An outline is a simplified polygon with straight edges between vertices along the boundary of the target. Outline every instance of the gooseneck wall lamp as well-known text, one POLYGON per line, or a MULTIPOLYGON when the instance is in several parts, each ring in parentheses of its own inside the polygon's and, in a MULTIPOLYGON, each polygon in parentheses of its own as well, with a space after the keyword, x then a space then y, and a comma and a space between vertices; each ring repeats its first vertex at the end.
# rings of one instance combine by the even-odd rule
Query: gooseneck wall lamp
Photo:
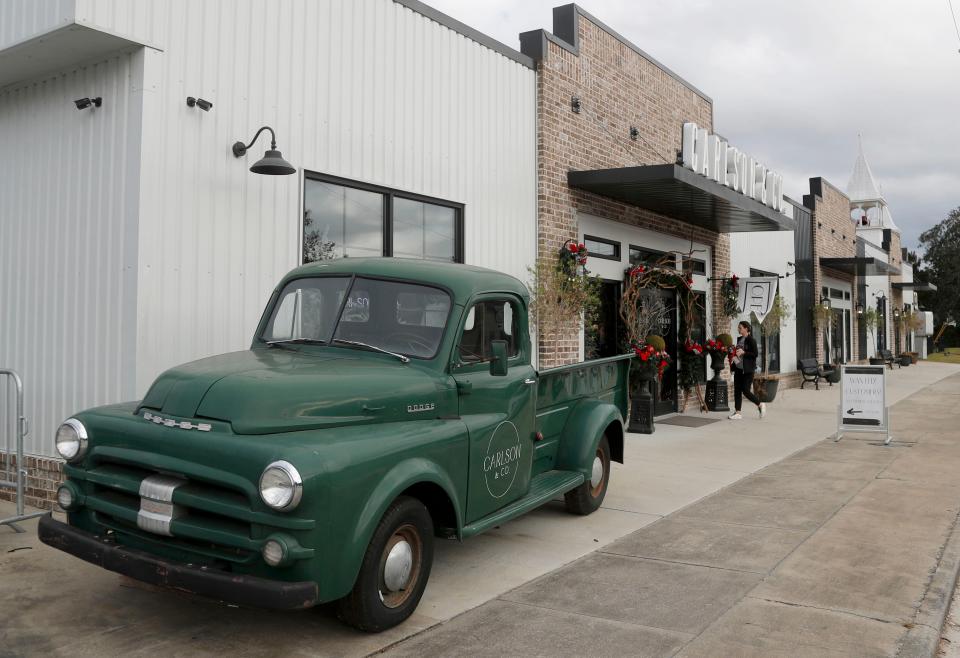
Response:
POLYGON ((274 130, 268 126, 263 126, 257 132, 249 144, 245 145, 239 141, 233 144, 232 149, 234 155, 239 158, 245 155, 248 149, 252 147, 263 131, 269 131, 271 136, 271 148, 265 152, 264 157, 250 167, 250 172, 267 175, 287 175, 295 173, 296 169, 290 163, 283 159, 281 152, 276 147, 276 140, 274 130))

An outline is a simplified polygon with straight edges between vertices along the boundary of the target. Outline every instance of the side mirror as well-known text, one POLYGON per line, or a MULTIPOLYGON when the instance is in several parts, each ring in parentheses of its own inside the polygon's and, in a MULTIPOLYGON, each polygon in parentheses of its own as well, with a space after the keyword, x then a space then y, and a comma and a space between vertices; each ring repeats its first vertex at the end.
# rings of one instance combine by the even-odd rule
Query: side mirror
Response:
POLYGON ((508 369, 507 341, 503 340, 491 340, 491 353, 492 357, 490 363, 490 374, 493 376, 503 376, 507 375, 508 369))

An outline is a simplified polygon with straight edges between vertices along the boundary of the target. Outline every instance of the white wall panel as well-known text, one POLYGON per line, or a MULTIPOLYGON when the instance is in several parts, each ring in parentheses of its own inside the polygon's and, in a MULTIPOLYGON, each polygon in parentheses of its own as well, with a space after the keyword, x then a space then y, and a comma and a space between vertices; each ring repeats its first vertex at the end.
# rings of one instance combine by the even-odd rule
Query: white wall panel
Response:
POLYGON ((1 0, 0 5, 0 50, 66 25, 73 23, 75 0, 1 0))
POLYGON ((28 453, 53 455, 53 431, 65 416, 88 407, 134 397, 137 175, 140 100, 130 91, 140 72, 137 55, 119 55, 107 60, 0 93, 0 139, 7 157, 0 158, 0 366, 15 369, 23 376, 26 392, 26 414, 32 429, 26 445, 28 453), (77 111, 72 99, 98 95, 103 97, 103 107, 77 111))
MULTIPOLYGON (((187 360, 248 346, 266 299, 281 275, 299 263, 302 168, 465 203, 465 261, 527 278, 526 267, 534 261, 536 209, 535 72, 390 0, 210 0, 165 3, 164 34, 156 34, 164 52, 147 51, 140 237, 137 372, 137 394, 142 394, 159 371, 187 360), (247 171, 268 145, 264 138, 240 161, 229 152, 233 141, 249 139, 265 123, 275 128, 283 155, 301 170, 296 176, 265 177, 247 171), (202 97, 215 103, 209 114, 184 104, 186 95, 202 97)), ((117 4, 98 0, 97 7, 117 4)))

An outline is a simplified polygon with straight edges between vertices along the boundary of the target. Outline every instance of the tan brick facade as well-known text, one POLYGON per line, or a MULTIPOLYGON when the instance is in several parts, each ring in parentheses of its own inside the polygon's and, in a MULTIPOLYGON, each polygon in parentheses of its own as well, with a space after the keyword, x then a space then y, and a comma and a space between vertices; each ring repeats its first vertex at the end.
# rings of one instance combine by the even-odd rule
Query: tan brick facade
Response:
MULTIPOLYGON (((692 121, 712 132, 713 120, 712 101, 573 5, 555 10, 555 33, 566 35, 575 45, 538 30, 521 36, 525 51, 538 60, 538 257, 552 258, 567 239, 578 237, 578 213, 585 213, 709 245, 713 251, 711 276, 727 276, 729 267, 729 241, 727 236, 685 223, 681 218, 671 218, 567 186, 567 171, 674 163, 681 145, 683 122, 692 121), (580 98, 580 113, 572 111, 571 98, 580 98), (630 127, 640 130, 636 141, 630 138, 630 127)), ((540 366, 551 366, 574 362, 580 358, 579 322, 573 321, 558 335, 540 337, 540 366)), ((719 295, 712 294, 714 327, 720 320, 719 295)))
MULTIPOLYGON (((851 284, 851 306, 855 309, 858 302, 855 275, 819 266, 819 258, 852 258, 856 256, 856 230, 850 219, 850 200, 844 193, 823 178, 811 178, 810 183, 810 194, 804 196, 804 205, 812 210, 811 217, 811 239, 812 243, 814 304, 819 302, 824 274, 851 284)), ((821 362, 827 362, 822 331, 815 332, 817 360, 821 362)), ((859 354, 858 335, 854 312, 851 336, 851 360, 855 360, 855 355, 859 354)))

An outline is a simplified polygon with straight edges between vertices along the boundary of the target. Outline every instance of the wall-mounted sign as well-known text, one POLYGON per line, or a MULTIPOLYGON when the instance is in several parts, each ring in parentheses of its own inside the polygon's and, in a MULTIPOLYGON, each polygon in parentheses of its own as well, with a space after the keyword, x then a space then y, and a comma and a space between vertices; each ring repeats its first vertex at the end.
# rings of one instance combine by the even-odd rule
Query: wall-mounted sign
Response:
POLYGON ((727 141, 692 122, 683 123, 682 138, 682 166, 745 195, 781 213, 784 205, 782 188, 783 176, 769 169, 749 155, 730 145, 727 141))
POLYGON ((738 307, 746 314, 754 313, 760 323, 771 310, 778 288, 778 277, 751 277, 741 279, 738 290, 738 307))
POLYGON ((885 397, 885 365, 869 366, 845 366, 841 367, 841 387, 842 391, 841 404, 838 410, 838 428, 836 438, 838 442, 844 431, 869 432, 878 432, 886 434, 885 444, 889 444, 891 440, 889 422, 889 414, 885 397))

